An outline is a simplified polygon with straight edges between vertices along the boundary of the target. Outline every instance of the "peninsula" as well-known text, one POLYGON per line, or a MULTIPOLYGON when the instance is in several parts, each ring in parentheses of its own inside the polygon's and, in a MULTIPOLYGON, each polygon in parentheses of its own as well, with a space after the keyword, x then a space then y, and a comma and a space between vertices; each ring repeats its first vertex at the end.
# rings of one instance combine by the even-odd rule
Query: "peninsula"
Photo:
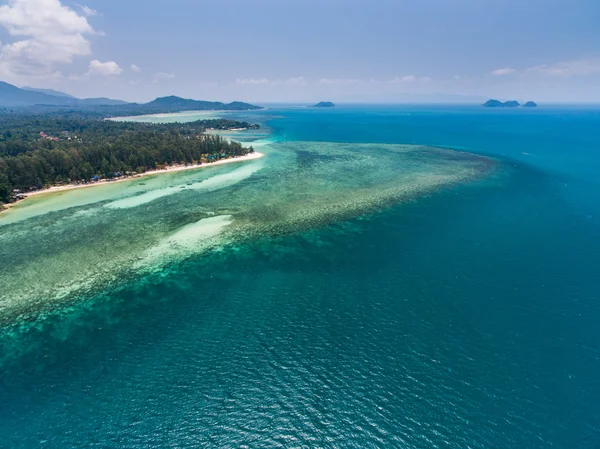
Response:
POLYGON ((216 135, 205 133, 209 129, 258 129, 259 125, 224 119, 201 120, 188 123, 154 124, 131 122, 121 122, 84 117, 78 114, 52 116, 0 114, 0 206, 23 199, 32 193, 51 188, 60 190, 93 185, 104 182, 119 180, 148 173, 152 174, 195 167, 200 165, 260 157, 254 149, 216 135))

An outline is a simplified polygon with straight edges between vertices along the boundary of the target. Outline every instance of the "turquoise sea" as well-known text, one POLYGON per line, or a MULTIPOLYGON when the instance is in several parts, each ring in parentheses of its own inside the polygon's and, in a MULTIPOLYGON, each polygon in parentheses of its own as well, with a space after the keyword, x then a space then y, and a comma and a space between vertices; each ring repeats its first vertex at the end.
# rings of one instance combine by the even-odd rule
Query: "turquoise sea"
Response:
POLYGON ((0 448, 271 448, 600 448, 600 107, 560 106, 497 110, 471 106, 388 106, 346 105, 327 110, 271 105, 267 110, 227 115, 263 124, 261 133, 233 133, 230 137, 252 143, 264 158, 33 198, 0 215, 0 448))

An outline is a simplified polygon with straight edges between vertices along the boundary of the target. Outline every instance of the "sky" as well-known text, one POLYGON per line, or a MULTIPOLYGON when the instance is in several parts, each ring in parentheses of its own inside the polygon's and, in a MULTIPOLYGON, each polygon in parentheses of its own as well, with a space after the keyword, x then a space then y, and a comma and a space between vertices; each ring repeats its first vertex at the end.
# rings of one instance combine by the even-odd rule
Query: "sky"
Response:
POLYGON ((600 102, 600 0, 216 0, 0 0, 0 80, 17 85, 56 89, 80 97, 105 97, 144 102, 166 94, 205 100, 264 102, 311 102, 325 100, 345 102, 476 101, 489 98, 531 100, 542 102, 600 102))

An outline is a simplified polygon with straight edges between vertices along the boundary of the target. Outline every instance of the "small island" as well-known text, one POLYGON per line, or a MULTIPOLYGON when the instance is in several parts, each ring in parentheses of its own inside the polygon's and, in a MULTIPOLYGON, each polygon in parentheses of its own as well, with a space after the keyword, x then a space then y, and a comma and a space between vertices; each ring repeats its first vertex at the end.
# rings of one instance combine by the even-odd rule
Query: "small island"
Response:
POLYGON ((316 104, 312 107, 321 108, 326 108, 335 107, 335 104, 331 102, 320 102, 316 104))
POLYGON ((481 106, 488 107, 518 107, 521 105, 516 101, 510 101, 502 102, 498 100, 492 99, 490 99, 485 103, 481 106))
POLYGON ((488 107, 502 108, 509 107, 525 107, 529 108, 533 107, 537 107, 536 103, 532 101, 527 102, 522 105, 517 101, 515 100, 503 102, 494 99, 490 99, 485 103, 481 106, 488 107))

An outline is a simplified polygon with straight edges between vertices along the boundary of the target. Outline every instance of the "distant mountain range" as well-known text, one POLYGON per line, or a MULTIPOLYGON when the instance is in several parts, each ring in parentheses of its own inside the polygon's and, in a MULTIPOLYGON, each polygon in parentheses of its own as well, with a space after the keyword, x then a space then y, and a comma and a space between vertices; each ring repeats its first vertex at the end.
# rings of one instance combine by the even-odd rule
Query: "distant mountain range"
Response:
POLYGON ((0 107, 8 107, 38 105, 75 106, 79 105, 83 106, 90 105, 124 105, 129 103, 124 101, 105 98, 96 98, 80 99, 65 93, 56 91, 51 89, 37 89, 29 87, 19 88, 13 85, 0 81, 0 107))
POLYGON ((92 111, 104 115, 134 115, 154 113, 175 112, 194 110, 246 110, 261 109, 261 107, 241 102, 225 103, 193 100, 172 96, 157 98, 149 103, 141 104, 106 98, 91 98, 81 99, 65 93, 50 89, 40 89, 28 87, 20 88, 10 84, 0 81, 0 108, 48 109, 63 109, 92 111))

